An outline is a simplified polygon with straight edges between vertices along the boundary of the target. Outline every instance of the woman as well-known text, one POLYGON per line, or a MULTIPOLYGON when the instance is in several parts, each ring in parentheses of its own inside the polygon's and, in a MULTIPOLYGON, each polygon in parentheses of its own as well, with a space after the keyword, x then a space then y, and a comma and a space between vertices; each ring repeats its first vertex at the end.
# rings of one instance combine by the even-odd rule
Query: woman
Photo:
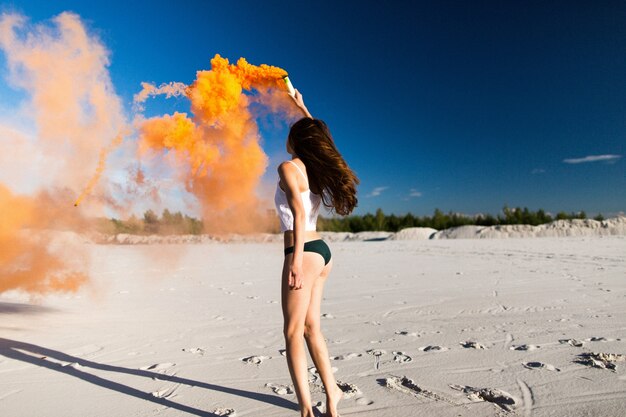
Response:
POLYGON ((326 124, 321 120, 313 119, 304 104, 301 94, 296 89, 293 99, 305 116, 291 127, 286 146, 293 159, 280 164, 278 168, 279 178, 275 198, 276 207, 284 237, 285 256, 282 275, 282 303, 287 360, 291 376, 300 406, 302 417, 313 417, 311 397, 308 384, 307 361, 304 345, 305 340, 326 392, 326 417, 337 417, 337 405, 343 393, 336 383, 331 369, 327 347, 320 329, 320 306, 324 284, 332 267, 331 253, 328 246, 316 231, 316 220, 321 203, 343 215, 349 214, 357 204, 356 189, 359 180, 345 162, 335 146, 326 124))

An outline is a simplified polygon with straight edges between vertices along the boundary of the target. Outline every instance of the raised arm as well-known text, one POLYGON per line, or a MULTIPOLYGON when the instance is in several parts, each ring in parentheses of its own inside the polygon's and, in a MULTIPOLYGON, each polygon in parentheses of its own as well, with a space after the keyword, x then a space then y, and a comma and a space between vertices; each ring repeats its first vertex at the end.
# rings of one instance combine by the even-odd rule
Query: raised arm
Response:
POLYGON ((305 218, 305 211, 298 183, 298 176, 296 169, 291 163, 284 162, 279 165, 278 169, 279 177, 284 185, 286 197, 294 219, 293 229, 294 237, 294 249, 293 256, 290 267, 289 280, 289 287, 292 289, 298 289, 302 288, 303 273, 302 266, 304 248, 305 218))
POLYGON ((303 98, 299 91, 296 88, 295 91, 294 95, 290 95, 298 107, 306 117, 313 118, 304 103, 303 98))

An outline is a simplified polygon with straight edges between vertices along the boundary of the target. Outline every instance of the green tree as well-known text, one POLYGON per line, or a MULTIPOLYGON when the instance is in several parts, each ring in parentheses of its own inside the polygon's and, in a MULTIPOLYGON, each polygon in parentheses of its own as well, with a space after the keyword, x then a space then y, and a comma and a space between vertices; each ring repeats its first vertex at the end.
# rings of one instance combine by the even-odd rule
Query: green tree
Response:
POLYGON ((386 221, 385 216, 381 208, 378 208, 376 211, 374 223, 374 230, 380 231, 384 231, 386 226, 386 221))
POLYGON ((445 229, 447 223, 444 215, 442 211, 438 208, 435 208, 433 216, 431 222, 432 225, 429 227, 439 230, 445 229))
POLYGON ((151 234, 158 233, 159 229, 159 220, 157 215, 151 210, 147 210, 144 214, 144 229, 146 232, 151 234))
POLYGON ((565 220, 569 218, 569 215, 564 211, 559 211, 556 216, 556 220, 565 220))

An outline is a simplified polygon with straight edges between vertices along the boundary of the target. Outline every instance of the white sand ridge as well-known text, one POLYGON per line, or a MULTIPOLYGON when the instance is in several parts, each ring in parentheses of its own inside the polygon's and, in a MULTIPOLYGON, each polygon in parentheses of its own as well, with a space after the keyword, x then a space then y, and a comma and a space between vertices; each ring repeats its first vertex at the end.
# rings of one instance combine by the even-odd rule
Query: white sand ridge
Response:
MULTIPOLYGON (((397 232, 368 231, 355 233, 345 232, 319 232, 325 240, 332 242, 401 240, 455 239, 514 238, 605 236, 626 236, 626 215, 613 218, 600 221, 589 219, 556 220, 550 223, 535 226, 522 224, 510 225, 481 226, 469 225, 440 230, 422 227, 405 228, 397 232)), ((237 234, 203 235, 135 235, 122 233, 114 235, 108 235, 92 232, 74 239, 81 242, 85 239, 89 239, 95 243, 108 244, 136 245, 141 244, 195 244, 218 243, 269 243, 282 242, 282 234, 261 233, 242 235, 237 234)))

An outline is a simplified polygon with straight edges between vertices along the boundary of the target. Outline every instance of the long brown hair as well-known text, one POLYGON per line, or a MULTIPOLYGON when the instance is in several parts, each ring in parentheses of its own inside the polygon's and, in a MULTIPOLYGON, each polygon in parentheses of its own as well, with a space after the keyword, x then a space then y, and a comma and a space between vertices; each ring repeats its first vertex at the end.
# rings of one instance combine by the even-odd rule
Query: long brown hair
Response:
POLYGON ((288 141, 293 152, 303 161, 307 170, 311 191, 321 196, 324 205, 339 214, 344 215, 350 214, 357 205, 356 186, 360 181, 349 167, 337 149, 327 126, 322 120, 305 117, 293 124, 289 132, 288 141))

